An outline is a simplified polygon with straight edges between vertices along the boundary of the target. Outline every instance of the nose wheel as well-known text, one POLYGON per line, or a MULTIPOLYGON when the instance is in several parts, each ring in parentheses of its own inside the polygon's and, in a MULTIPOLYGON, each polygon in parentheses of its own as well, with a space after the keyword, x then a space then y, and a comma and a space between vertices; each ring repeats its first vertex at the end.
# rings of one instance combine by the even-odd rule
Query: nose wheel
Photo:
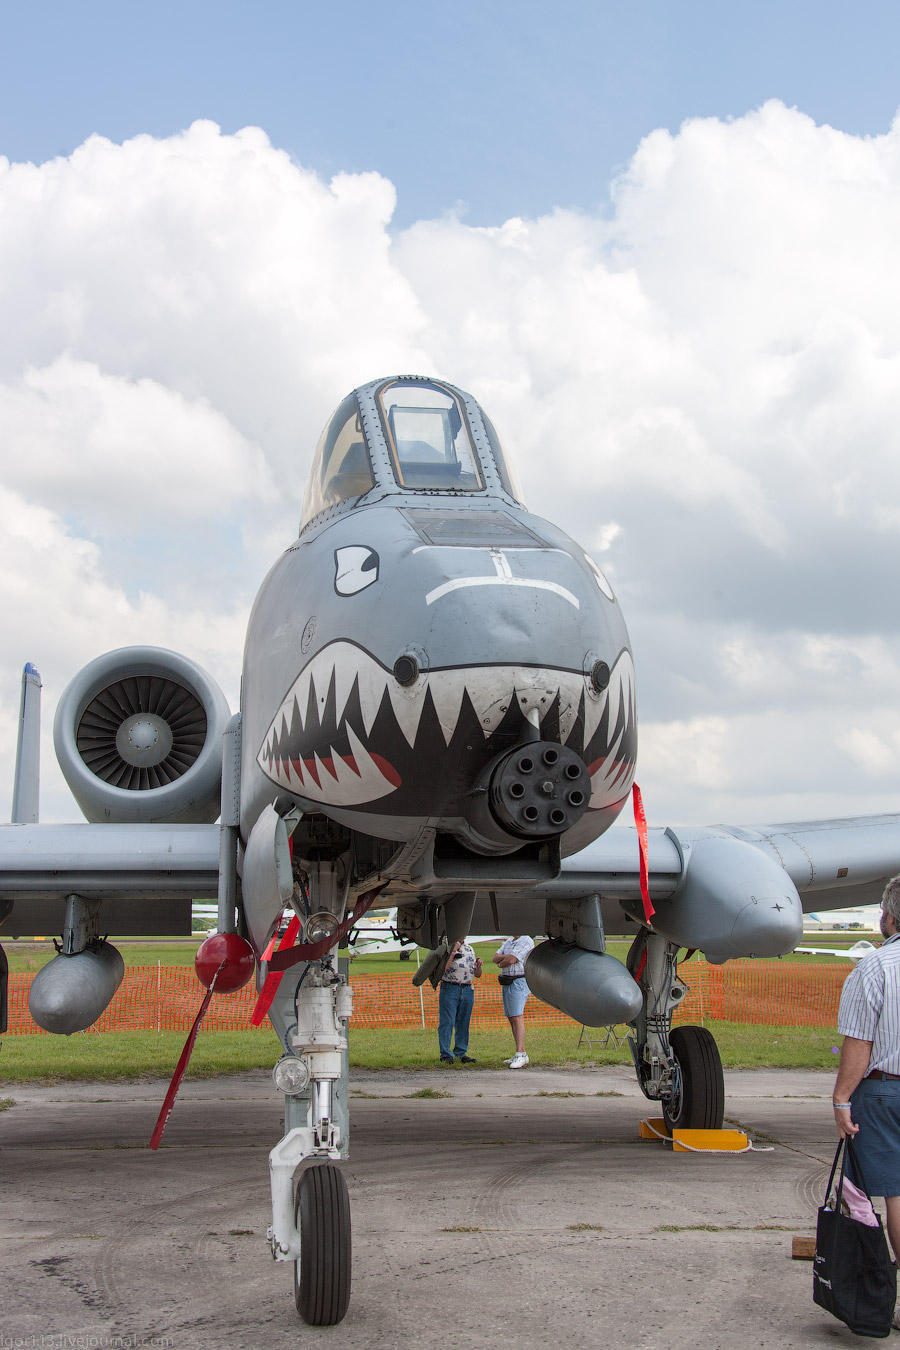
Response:
POLYGON ((311 1165, 301 1176, 296 1193, 295 1220, 300 1236, 300 1258, 294 1262, 294 1288, 297 1311, 307 1324, 316 1326, 335 1325, 343 1319, 347 1310, 351 1280, 351 1223, 348 1191, 342 1172, 332 1163, 311 1165))

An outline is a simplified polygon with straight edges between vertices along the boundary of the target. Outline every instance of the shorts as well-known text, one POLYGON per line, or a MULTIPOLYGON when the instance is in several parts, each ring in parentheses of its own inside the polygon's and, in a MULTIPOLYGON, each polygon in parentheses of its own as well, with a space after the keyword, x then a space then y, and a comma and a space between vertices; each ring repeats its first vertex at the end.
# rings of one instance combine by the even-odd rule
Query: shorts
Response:
MULTIPOLYGON (((850 1114, 859 1131, 853 1138, 853 1153, 860 1165, 862 1177, 871 1194, 879 1196, 900 1196, 900 1080, 884 1080, 864 1079, 851 1095, 852 1110, 850 1114)), ((848 1166, 849 1176, 853 1179, 852 1168, 848 1166)))
POLYGON ((524 1012, 525 1005, 530 993, 525 978, 521 977, 515 980, 512 984, 500 986, 504 1013, 509 1017, 521 1016, 524 1012))

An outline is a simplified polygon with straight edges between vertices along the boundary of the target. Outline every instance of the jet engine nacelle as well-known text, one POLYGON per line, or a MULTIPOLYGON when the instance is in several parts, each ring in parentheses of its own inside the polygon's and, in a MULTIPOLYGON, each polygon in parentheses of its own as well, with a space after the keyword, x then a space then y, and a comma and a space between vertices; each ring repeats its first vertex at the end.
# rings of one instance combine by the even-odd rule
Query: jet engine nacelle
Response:
POLYGON ((641 1009, 643 999, 640 989, 624 966, 616 958, 555 940, 550 940, 537 945, 525 960, 525 976, 530 990, 540 999, 585 1026, 608 1026, 631 1022, 641 1009))
POLYGON ((120 648, 92 661, 75 676, 60 698, 54 725, 54 747, 64 777, 86 819, 93 823, 211 823, 219 816, 223 733, 231 712, 217 683, 192 661, 172 651, 151 647, 120 648))

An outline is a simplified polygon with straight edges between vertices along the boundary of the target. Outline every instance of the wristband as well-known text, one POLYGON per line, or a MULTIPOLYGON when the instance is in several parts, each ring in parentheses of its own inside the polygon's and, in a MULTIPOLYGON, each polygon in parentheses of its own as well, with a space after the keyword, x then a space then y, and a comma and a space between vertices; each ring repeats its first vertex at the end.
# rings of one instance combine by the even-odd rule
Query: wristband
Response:
POLYGON ((833 1101, 833 1105, 834 1109, 843 1110, 848 1110, 852 1109, 852 1103, 842 1103, 833 1101))

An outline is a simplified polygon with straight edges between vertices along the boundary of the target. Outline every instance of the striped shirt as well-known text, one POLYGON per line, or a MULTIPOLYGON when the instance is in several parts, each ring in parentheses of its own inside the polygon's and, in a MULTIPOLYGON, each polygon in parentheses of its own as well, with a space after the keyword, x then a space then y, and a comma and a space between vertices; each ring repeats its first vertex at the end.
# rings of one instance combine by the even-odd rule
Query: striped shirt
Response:
POLYGON ((837 1027, 841 1035, 873 1043, 867 1073, 877 1070, 900 1075, 900 934, 895 934, 880 948, 860 960, 843 984, 837 1027))

